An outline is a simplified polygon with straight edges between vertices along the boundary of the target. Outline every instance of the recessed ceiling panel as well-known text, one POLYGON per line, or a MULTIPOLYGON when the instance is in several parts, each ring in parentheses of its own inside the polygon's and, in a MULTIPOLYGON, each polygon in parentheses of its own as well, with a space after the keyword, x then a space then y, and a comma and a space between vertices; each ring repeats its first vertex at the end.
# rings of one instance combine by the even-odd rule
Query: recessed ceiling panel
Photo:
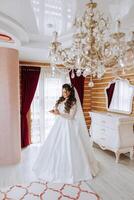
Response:
POLYGON ((32 5, 35 15, 38 27, 40 33, 42 33, 46 35, 51 35, 53 31, 57 31, 59 34, 63 34, 69 31, 70 27, 71 28, 74 21, 76 9, 76 0, 35 0, 31 0, 32 5))

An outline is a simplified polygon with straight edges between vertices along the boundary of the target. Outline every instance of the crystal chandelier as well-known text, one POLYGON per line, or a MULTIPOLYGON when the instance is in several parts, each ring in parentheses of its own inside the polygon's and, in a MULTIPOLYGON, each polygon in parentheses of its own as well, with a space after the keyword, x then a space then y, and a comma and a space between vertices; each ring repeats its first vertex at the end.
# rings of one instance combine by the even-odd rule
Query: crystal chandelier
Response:
POLYGON ((106 33, 108 29, 108 20, 104 18, 102 14, 101 14, 96 10, 97 6, 97 3, 95 3, 91 0, 86 6, 86 10, 83 16, 78 18, 77 17, 74 24, 76 28, 75 34, 74 32, 73 37, 73 39, 72 46, 68 48, 62 48, 62 44, 58 41, 58 36, 57 32, 54 33, 54 37, 52 42, 51 42, 49 55, 50 57, 50 61, 52 65, 61 64, 63 64, 67 69, 72 70, 72 77, 74 77, 74 70, 76 70, 76 75, 78 76, 82 75, 85 77, 89 75, 95 77, 101 78, 105 72, 105 64, 107 56, 106 51, 107 46, 106 43, 105 39, 106 33))
POLYGON ((131 41, 127 42, 125 40, 125 33, 120 31, 120 20, 117 21, 117 30, 115 33, 109 34, 109 23, 108 19, 103 16, 97 9, 97 4, 91 0, 86 6, 86 9, 83 16, 76 18, 74 23, 76 30, 73 36, 73 41, 71 47, 63 48, 61 43, 58 40, 58 33, 54 31, 54 37, 50 45, 50 49, 49 53, 50 61, 53 70, 55 70, 56 64, 60 64, 64 65, 67 70, 71 71, 71 77, 74 78, 75 76, 74 70, 77 76, 83 75, 85 77, 89 75, 90 77, 89 87, 93 87, 94 85, 92 78, 93 77, 101 78, 105 73, 107 69, 111 69, 113 65, 115 68, 125 69, 125 66, 128 66, 128 60, 131 60, 131 65, 134 64, 134 32, 133 37, 131 41))

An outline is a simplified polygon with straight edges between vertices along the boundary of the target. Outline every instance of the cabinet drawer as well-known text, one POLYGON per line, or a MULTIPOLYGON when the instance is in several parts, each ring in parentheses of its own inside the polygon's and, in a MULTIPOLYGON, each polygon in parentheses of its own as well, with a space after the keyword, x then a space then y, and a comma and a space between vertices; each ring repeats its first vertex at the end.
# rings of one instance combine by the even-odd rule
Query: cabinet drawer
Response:
POLYGON ((91 124, 91 129, 90 127, 91 133, 92 134, 97 135, 95 134, 99 135, 103 135, 107 136, 118 135, 118 130, 116 129, 112 129, 108 127, 104 126, 101 126, 97 124, 93 125, 95 124, 91 124))
POLYGON ((107 136, 107 138, 104 134, 104 136, 96 137, 96 135, 92 137, 92 140, 98 144, 106 147, 110 149, 113 149, 121 147, 120 146, 119 140, 115 138, 115 136, 110 137, 112 136, 107 136))
POLYGON ((106 118, 104 117, 100 118, 96 117, 98 118, 94 117, 91 119, 91 121, 93 125, 97 125, 102 127, 106 127, 112 129, 118 129, 118 120, 110 118, 111 117, 106 118))
POLYGON ((106 127, 102 127, 97 125, 91 125, 91 130, 90 128, 91 132, 91 136, 92 135, 96 137, 100 137, 105 136, 109 133, 107 133, 107 128, 106 127))

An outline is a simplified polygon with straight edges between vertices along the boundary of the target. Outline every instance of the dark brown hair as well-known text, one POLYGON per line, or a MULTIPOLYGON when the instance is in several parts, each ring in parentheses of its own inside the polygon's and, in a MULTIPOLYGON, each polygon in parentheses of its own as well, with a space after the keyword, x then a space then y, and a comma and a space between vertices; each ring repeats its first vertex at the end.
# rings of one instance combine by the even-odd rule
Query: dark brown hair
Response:
MULTIPOLYGON (((64 84, 62 87, 62 89, 66 89, 65 90, 70 92, 69 98, 68 96, 66 103, 65 101, 65 112, 68 113, 69 113, 72 106, 76 103, 75 92, 73 86, 72 86, 69 84, 64 84)), ((57 101, 55 106, 58 107, 59 104, 65 100, 65 99, 62 95, 57 101)))

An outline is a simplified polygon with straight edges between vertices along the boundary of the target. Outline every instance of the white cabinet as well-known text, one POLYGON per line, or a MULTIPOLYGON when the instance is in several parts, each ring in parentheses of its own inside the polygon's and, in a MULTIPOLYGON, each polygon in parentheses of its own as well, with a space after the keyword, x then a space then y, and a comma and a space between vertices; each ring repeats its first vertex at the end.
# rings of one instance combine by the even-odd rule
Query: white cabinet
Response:
POLYGON ((130 159, 134 158, 133 157, 134 136, 134 117, 130 117, 130 116, 116 114, 105 112, 90 112, 91 122, 90 132, 91 136, 91 140, 99 145, 103 150, 107 149, 112 151, 115 153, 116 157, 116 162, 118 162, 120 154, 130 152, 130 159))

